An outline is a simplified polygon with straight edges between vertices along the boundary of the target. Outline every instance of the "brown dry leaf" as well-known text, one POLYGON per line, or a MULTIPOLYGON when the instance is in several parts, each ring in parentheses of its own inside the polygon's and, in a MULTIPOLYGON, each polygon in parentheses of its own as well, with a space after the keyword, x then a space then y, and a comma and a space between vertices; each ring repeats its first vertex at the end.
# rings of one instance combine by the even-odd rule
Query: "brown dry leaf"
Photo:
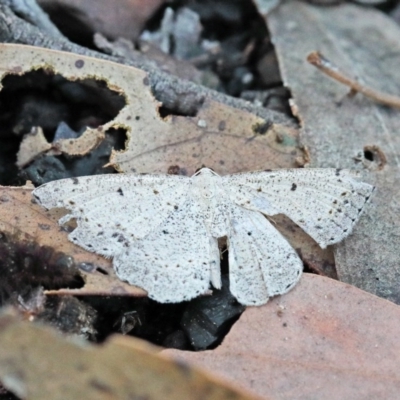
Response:
POLYGON ((146 73, 138 69, 100 60, 67 53, 20 45, 0 44, 0 64, 1 78, 10 73, 21 75, 30 70, 46 68, 60 74, 69 80, 94 79, 105 81, 110 89, 123 95, 127 103, 115 119, 95 129, 87 129, 82 136, 77 139, 59 140, 57 149, 70 155, 84 155, 104 139, 104 132, 110 128, 126 128, 128 137, 126 151, 112 153, 111 162, 118 170, 123 172, 166 173, 171 166, 178 166, 190 176, 200 167, 205 165, 221 174, 269 168, 292 167, 304 164, 304 151, 299 147, 296 130, 280 124, 274 124, 250 113, 227 106, 210 99, 206 100, 194 117, 173 116, 162 119, 158 113, 159 104, 152 95, 146 73))
POLYGON ((41 127, 34 127, 30 133, 26 134, 20 144, 20 148, 17 154, 17 161, 16 163, 19 168, 23 168, 24 166, 28 164, 40 155, 48 151, 53 147, 48 142, 44 135, 41 127))
POLYGON ((305 274, 298 285, 285 296, 275 298, 265 306, 247 308, 219 347, 214 350, 195 353, 175 350, 166 350, 161 353, 182 360, 192 362, 216 372, 245 388, 250 388, 260 395, 283 400, 338 399, 398 399, 400 388, 400 343, 398 339, 400 328, 400 307, 347 284, 315 275, 305 274))
POLYGON ((114 336, 101 346, 93 346, 83 342, 78 343, 67 340, 48 328, 41 327, 28 322, 23 322, 9 312, 0 316, 0 379, 4 386, 17 395, 27 400, 46 399, 50 400, 79 399, 91 400, 114 399, 145 399, 149 400, 188 399, 226 400, 230 399, 245 400, 255 400, 260 398, 226 383, 213 375, 202 372, 186 363, 169 360, 157 354, 157 348, 137 339, 119 336, 114 336))
POLYGON ((65 30, 72 29, 67 25, 71 24, 82 36, 89 36, 91 32, 100 32, 110 38, 124 37, 134 41, 137 38, 148 20, 159 8, 163 4, 165 0, 115 0, 111 2, 107 0, 39 0, 38 3, 49 13, 56 24, 65 30), (77 26, 85 27, 79 32, 77 26))
POLYGON ((293 167, 304 164, 303 154, 297 143, 297 131, 279 124, 268 125, 264 120, 250 113, 229 107, 211 100, 206 100, 195 118, 189 117, 173 116, 162 120, 155 115, 148 115, 138 122, 138 131, 145 132, 145 126, 151 123, 151 132, 147 133, 145 142, 141 143, 133 142, 126 152, 114 152, 110 160, 124 171, 129 172, 137 171, 142 172, 145 165, 152 170, 166 173, 171 166, 177 165, 189 175, 193 174, 197 169, 203 165, 213 169, 222 175, 234 172, 271 168, 293 167))
POLYGON ((87 266, 93 266, 93 268, 79 268, 86 284, 80 289, 61 289, 57 291, 50 291, 46 293, 86 295, 101 294, 141 296, 145 296, 146 291, 121 281, 117 278, 109 260, 95 254, 90 253, 75 245, 67 239, 68 232, 59 227, 57 221, 65 213, 60 208, 46 211, 40 206, 31 201, 31 192, 34 186, 14 187, 0 187, 0 231, 5 231, 13 234, 17 232, 25 240, 34 240, 41 245, 49 246, 74 258, 75 263, 83 263, 87 266))
POLYGON ((400 114, 398 110, 382 107, 360 94, 351 98, 347 96, 348 88, 326 77, 305 60, 311 51, 320 51, 348 75, 356 77, 367 85, 387 93, 400 93, 400 71, 398 67, 400 60, 400 27, 389 18, 377 10, 349 4, 326 8, 312 6, 303 2, 292 1, 282 4, 266 17, 276 49, 285 85, 292 91, 294 108, 302 123, 301 140, 310 150, 312 167, 334 167, 358 169, 363 172, 363 179, 376 185, 377 190, 353 234, 342 243, 335 247, 335 256, 339 279, 396 302, 400 302, 400 259, 400 191, 398 181, 400 174, 400 136, 397 131, 400 124, 400 114))

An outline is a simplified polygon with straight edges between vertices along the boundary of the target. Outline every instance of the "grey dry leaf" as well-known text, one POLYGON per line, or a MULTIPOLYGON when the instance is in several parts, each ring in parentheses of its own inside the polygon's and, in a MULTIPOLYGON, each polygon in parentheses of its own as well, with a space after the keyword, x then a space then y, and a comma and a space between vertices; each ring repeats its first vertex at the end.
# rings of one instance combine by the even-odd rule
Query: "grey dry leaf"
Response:
POLYGON ((120 174, 91 176, 54 181, 43 185, 33 191, 33 196, 45 208, 63 207, 71 212, 58 221, 61 225, 73 218, 77 220, 78 227, 67 237, 74 243, 89 251, 113 258, 113 266, 119 278, 146 290, 150 298, 160 302, 179 302, 188 300, 208 292, 210 283, 217 289, 221 289, 220 255, 217 239, 226 237, 229 251, 229 264, 230 290, 240 303, 247 305, 260 305, 266 303, 270 297, 288 292, 299 280, 303 267, 302 262, 296 252, 263 215, 285 214, 317 242, 322 248, 339 242, 350 234, 373 190, 373 186, 355 180, 350 172, 336 169, 300 169, 251 172, 220 177, 210 169, 203 168, 193 176, 120 174))
POLYGON ((126 105, 114 119, 95 129, 88 129, 77 139, 60 140, 56 145, 59 150, 69 155, 83 155, 98 145, 104 138, 104 132, 111 128, 126 128, 128 138, 125 151, 113 152, 109 162, 122 172, 166 173, 170 167, 177 165, 189 175, 193 174, 200 166, 204 165, 224 173, 271 168, 289 168, 305 164, 304 153, 297 143, 297 130, 278 124, 272 123, 245 111, 236 109, 210 99, 206 99, 195 116, 169 116, 161 119, 158 110, 160 105, 152 94, 146 72, 135 68, 69 53, 18 45, 0 44, 0 78, 8 74, 21 75, 30 70, 49 69, 72 81, 88 78, 106 82, 108 88, 117 92, 125 97, 126 105))
POLYGON ((400 249, 398 244, 400 235, 400 194, 398 180, 400 173, 400 136, 397 131, 400 124, 400 113, 396 110, 383 107, 360 95, 351 98, 347 96, 348 88, 326 77, 306 62, 307 55, 314 50, 319 50, 348 74, 362 79, 364 84, 387 93, 400 93, 400 46, 399 42, 400 28, 395 22, 378 10, 349 4, 326 8, 309 5, 304 2, 292 1, 282 4, 266 17, 277 53, 284 83, 292 91, 294 108, 303 125, 300 132, 301 141, 310 149, 312 167, 340 167, 362 170, 366 180, 375 184, 378 193, 352 236, 334 248, 339 279, 396 302, 400 299, 399 277, 400 273, 400 249))

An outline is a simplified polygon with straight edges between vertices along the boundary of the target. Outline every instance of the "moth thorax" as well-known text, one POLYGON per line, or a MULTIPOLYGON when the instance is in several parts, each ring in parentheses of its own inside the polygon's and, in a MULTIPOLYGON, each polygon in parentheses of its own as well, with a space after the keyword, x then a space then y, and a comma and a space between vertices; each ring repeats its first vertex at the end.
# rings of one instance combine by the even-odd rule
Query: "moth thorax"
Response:
POLYGON ((216 179, 219 177, 214 175, 208 174, 198 174, 193 181, 193 190, 196 196, 201 197, 207 199, 214 197, 216 190, 216 183, 217 185, 216 179))

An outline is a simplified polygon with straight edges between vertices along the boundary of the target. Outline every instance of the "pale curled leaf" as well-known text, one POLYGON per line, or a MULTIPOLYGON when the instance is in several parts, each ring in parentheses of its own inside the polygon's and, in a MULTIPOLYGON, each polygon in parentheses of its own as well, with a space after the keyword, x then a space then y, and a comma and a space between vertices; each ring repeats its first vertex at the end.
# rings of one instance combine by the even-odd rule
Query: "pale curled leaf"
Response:
POLYGON ((400 307, 349 285, 315 275, 305 274, 299 284, 287 295, 273 299, 265 306, 247 308, 225 338, 222 344, 216 349, 202 352, 192 352, 169 349, 161 353, 177 359, 193 362, 202 367, 222 375, 244 388, 250 388, 260 395, 280 400, 292 400, 327 399, 332 400, 397 399, 400 388, 400 344, 398 337, 400 326, 400 307))
POLYGON ((114 119, 95 129, 88 129, 77 139, 59 140, 57 149, 70 155, 80 155, 85 154, 98 145, 104 138, 104 132, 111 128, 122 128, 127 130, 127 150, 112 153, 111 162, 118 170, 126 172, 166 173, 171 166, 178 166, 189 175, 193 174, 202 164, 224 173, 270 168, 286 168, 304 165, 304 153, 297 143, 297 130, 278 124, 274 124, 245 111, 236 109, 210 99, 206 99, 195 116, 172 116, 161 118, 158 111, 160 105, 152 95, 147 74, 139 69, 118 64, 73 54, 20 45, 0 44, 0 74, 2 78, 8 74, 22 75, 30 70, 49 69, 69 80, 93 79, 105 82, 109 88, 124 96, 127 103, 114 119))
POLYGON ((104 400, 146 399, 151 400, 190 399, 225 400, 231 399, 244 400, 256 400, 260 398, 245 391, 237 389, 232 385, 225 383, 213 374, 204 373, 186 363, 173 361, 157 354, 157 348, 137 339, 118 336, 114 336, 101 346, 94 346, 84 342, 70 341, 48 328, 21 321, 10 313, 0 315, 0 380, 4 386, 20 397, 29 400, 63 400, 67 399, 104 400))
POLYGON ((43 134, 43 130, 39 127, 35 127, 29 134, 25 135, 20 145, 20 148, 17 154, 17 161, 16 163, 19 168, 21 168, 28 164, 40 155, 46 152, 52 148, 51 144, 47 142, 47 140, 43 134))
POLYGON ((113 258, 113 265, 120 278, 145 289, 150 297, 161 302, 178 302, 191 299, 207 292, 211 282, 218 290, 221 286, 218 238, 228 237, 230 276, 230 290, 240 303, 248 305, 262 305, 272 296, 285 293, 295 285, 300 277, 303 265, 296 252, 263 215, 285 214, 304 230, 323 248, 340 241, 350 234, 373 190, 372 186, 355 180, 348 171, 329 169, 301 169, 252 172, 221 177, 209 169, 203 168, 191 178, 173 175, 100 175, 54 181, 35 189, 33 195, 41 205, 47 208, 65 207, 71 212, 60 220, 61 224, 75 217, 79 226, 68 236, 71 241, 87 250, 113 258))

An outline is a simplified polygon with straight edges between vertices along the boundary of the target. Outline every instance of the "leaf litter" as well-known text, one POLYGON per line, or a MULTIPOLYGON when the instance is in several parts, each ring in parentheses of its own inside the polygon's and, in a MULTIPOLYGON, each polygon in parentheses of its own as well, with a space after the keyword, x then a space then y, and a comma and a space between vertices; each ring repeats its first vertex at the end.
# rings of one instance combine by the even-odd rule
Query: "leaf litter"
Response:
MULTIPOLYGON (((1 60, 3 76, 19 74, 32 70, 49 68, 71 80, 94 78, 107 83, 110 88, 124 95, 128 100, 123 112, 127 115, 125 122, 120 114, 113 120, 76 139, 72 138, 64 139, 62 134, 46 154, 64 153, 68 155, 82 155, 102 140, 104 133, 110 126, 125 127, 128 131, 127 149, 122 152, 113 151, 112 160, 121 157, 127 160, 126 167, 135 170, 149 172, 165 172, 175 168, 182 174, 194 173, 199 165, 216 166, 219 172, 243 171, 267 166, 273 168, 286 168, 304 165, 308 160, 307 151, 297 143, 297 130, 279 123, 270 123, 250 113, 232 108, 214 101, 206 100, 195 117, 171 116, 163 120, 157 114, 158 104, 150 92, 146 82, 146 74, 136 69, 67 53, 48 51, 42 49, 16 45, 0 45, 4 56, 1 60), (128 160, 133 152, 140 163, 141 167, 128 160), (150 119, 138 126, 142 113, 150 119), (169 137, 175 135, 176 142, 169 137), (139 103, 137 93, 141 93, 139 103)), ((28 135, 22 143, 19 155, 20 166, 30 161, 51 145, 28 135)), ((309 239, 301 243, 303 259, 307 263, 313 263, 313 254, 309 249, 318 246, 309 239)), ((323 261, 314 263, 320 271, 329 259, 330 249, 321 255, 323 261)), ((295 241, 294 225, 287 221, 285 225, 290 228, 286 230, 289 240, 295 241)), ((66 293, 76 294, 81 289, 76 289, 72 292, 66 288, 60 289, 59 294, 66 293)), ((82 294, 97 292, 94 285, 90 290, 88 284, 82 294)), ((35 170, 27 176, 34 180, 38 174, 35 170)), ((42 165, 47 169, 53 166, 42 165)), ((116 164, 117 169, 123 164, 116 164)), ((99 288, 100 294, 104 288, 99 288)))
MULTIPOLYGON (((379 150, 375 152, 373 153, 378 155, 379 151, 382 152, 381 148, 378 146, 373 145, 369 147, 372 148, 376 148, 379 150)), ((396 210, 391 208, 393 208, 394 207, 389 207, 388 212, 392 214, 393 212, 394 214, 392 215, 396 215, 395 212, 396 210)), ((361 154, 360 152, 360 149, 362 150, 363 147, 357 148, 357 158, 359 158, 359 156, 358 154, 364 155, 361 150, 361 154)), ((281 308, 280 307, 276 313, 278 315, 282 315, 283 312, 281 308)), ((313 289, 311 288, 307 288, 309 289, 306 289, 308 293, 312 293, 313 289)), ((395 198, 392 201, 395 205, 397 200, 396 201, 395 198)), ((182 164, 181 166, 177 168, 182 171, 182 164)), ((340 163, 338 164, 328 165, 330 166, 337 165, 341 165, 340 163)), ((356 230, 356 234, 358 235, 359 234, 359 230, 356 230)), ((365 150, 369 145, 368 143, 366 147, 365 145, 364 148, 365 150)), ((363 163, 361 164, 365 165, 365 164, 366 164, 363 159, 363 163)), ((310 48, 309 51, 313 50, 313 48, 310 48)), ((200 124, 204 126, 203 122, 200 124)), ((354 311, 357 312, 358 312, 358 310, 354 311)), ((183 165, 183 169, 184 171, 184 167, 183 165)), ((382 153, 383 155, 385 154, 383 153, 382 153)), ((163 172, 165 172, 164 169, 163 172)), ((368 216, 364 217, 367 218, 367 217, 368 216)), ((293 23, 292 26, 293 28, 293 23)), ((314 153, 313 156, 315 155, 314 153)), ((366 158, 365 156, 364 158, 366 158)), ((311 149, 312 151, 312 148, 311 149)), ((366 152, 365 153, 366 155, 366 152)), ((372 162, 373 164, 373 161, 372 162)), ((397 203, 398 205, 398 202, 397 203)), ((300 286, 301 288, 301 285, 300 286)), ((297 392, 296 393, 297 395, 297 392)))

